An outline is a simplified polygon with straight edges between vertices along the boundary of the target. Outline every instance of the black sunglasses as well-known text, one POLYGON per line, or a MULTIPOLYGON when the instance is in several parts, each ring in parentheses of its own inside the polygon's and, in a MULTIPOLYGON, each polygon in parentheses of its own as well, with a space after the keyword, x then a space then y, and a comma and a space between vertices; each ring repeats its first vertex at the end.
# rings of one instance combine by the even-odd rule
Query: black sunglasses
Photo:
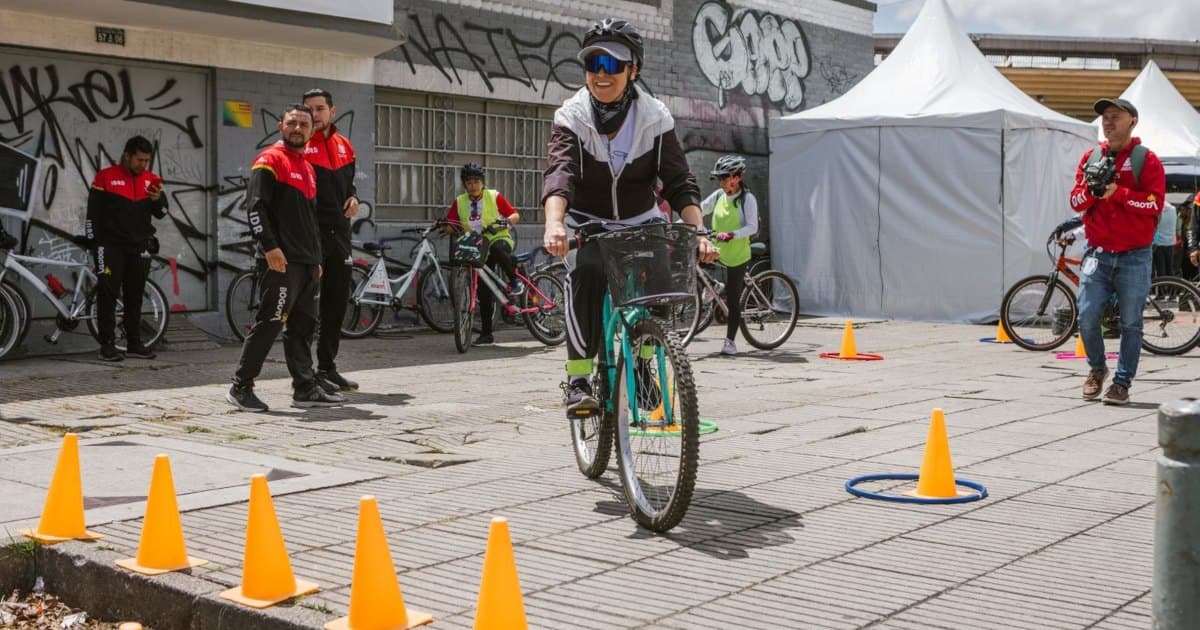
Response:
POLYGON ((596 73, 603 69, 607 74, 614 75, 623 72, 629 63, 606 53, 597 53, 587 57, 585 64, 586 71, 592 73, 596 73))

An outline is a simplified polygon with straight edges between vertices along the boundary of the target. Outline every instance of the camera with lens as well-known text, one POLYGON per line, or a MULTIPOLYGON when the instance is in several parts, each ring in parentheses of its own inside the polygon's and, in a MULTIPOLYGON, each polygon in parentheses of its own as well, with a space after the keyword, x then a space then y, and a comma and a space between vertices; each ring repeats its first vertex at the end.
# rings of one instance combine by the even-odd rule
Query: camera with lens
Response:
POLYGON ((1116 172, 1114 158, 1110 155, 1105 155, 1096 162, 1087 164, 1084 170, 1084 175, 1090 192, 1094 197, 1099 197, 1103 196, 1106 188, 1115 178, 1116 172))

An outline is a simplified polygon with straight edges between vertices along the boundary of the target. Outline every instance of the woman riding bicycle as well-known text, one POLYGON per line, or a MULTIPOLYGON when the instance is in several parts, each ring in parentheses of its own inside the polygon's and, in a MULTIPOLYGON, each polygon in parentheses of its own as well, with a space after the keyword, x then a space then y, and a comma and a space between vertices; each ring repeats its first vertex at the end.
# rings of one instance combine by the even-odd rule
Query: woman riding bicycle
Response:
POLYGON ((743 291, 745 274, 751 255, 750 238, 758 232, 758 215, 756 198, 742 182, 746 166, 744 158, 736 155, 726 155, 717 160, 710 176, 719 182, 720 190, 714 192, 700 204, 706 213, 712 212, 712 227, 720 254, 719 261, 727 267, 726 291, 728 307, 727 333, 721 355, 736 355, 737 351, 734 339, 741 322, 741 295, 743 291))
MULTIPOLYGON (((509 227, 518 223, 521 216, 499 191, 484 188, 484 167, 475 163, 468 163, 460 169, 460 179, 466 192, 458 196, 445 215, 446 232, 461 230, 470 233, 482 234, 487 243, 487 262, 494 268, 498 266, 505 272, 510 284, 508 292, 515 295, 523 292, 524 287, 516 274, 516 264, 513 258, 514 242, 509 227), (507 220, 507 226, 501 227, 500 219, 507 220)), ((475 346, 490 346, 494 344, 493 332, 494 300, 490 291, 480 291, 478 299, 482 332, 471 345, 475 346)))
MULTIPOLYGON (((594 23, 586 33, 578 56, 586 71, 586 84, 556 111, 553 131, 548 144, 548 160, 542 197, 545 216, 544 246, 552 256, 566 256, 568 241, 564 220, 568 212, 576 222, 605 221, 613 227, 630 226, 665 219, 655 202, 656 181, 662 181, 662 196, 686 222, 702 228, 698 185, 689 168, 675 131, 674 119, 664 104, 633 84, 643 68, 644 42, 634 26, 623 20, 607 19, 594 23)), ((569 274, 566 288, 570 303, 566 313, 568 340, 567 382, 564 388, 564 404, 569 418, 598 411, 598 403, 588 382, 603 335, 602 308, 607 285, 598 248, 590 240, 578 251, 576 267, 569 274)), ((707 239, 698 239, 700 260, 715 260, 717 251, 707 239)))

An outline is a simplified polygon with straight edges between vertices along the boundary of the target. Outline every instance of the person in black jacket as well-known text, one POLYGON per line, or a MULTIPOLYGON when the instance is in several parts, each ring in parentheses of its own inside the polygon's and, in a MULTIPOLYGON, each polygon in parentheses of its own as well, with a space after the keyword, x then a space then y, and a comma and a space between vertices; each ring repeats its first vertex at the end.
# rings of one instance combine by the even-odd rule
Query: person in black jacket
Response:
POLYGON ((148 170, 155 148, 144 136, 134 136, 127 141, 119 163, 98 172, 89 191, 85 229, 89 244, 93 249, 96 274, 99 280, 97 295, 97 320, 98 336, 101 346, 99 358, 105 361, 121 361, 127 355, 150 359, 155 357, 153 350, 143 345, 140 336, 140 317, 129 314, 140 314, 152 255, 159 250, 151 217, 163 219, 167 202, 161 178, 148 170), (126 350, 122 352, 117 348, 115 333, 115 310, 118 297, 123 303, 126 350))
POLYGON ((336 361, 340 345, 340 329, 352 288, 352 269, 353 263, 350 238, 350 220, 357 213, 359 204, 355 187, 356 160, 352 143, 332 124, 337 111, 329 91, 317 88, 303 93, 303 103, 313 111, 314 130, 305 150, 305 158, 314 168, 317 184, 316 207, 323 254, 319 309, 321 325, 317 341, 317 383, 328 392, 358 389, 358 384, 345 378, 337 372, 336 361))
POLYGON ((315 208, 316 178, 312 166, 305 160, 303 152, 313 130, 312 110, 302 104, 292 104, 285 110, 278 125, 283 140, 261 152, 252 165, 246 192, 246 203, 251 233, 264 252, 268 268, 262 280, 259 307, 252 327, 245 339, 238 367, 226 399, 237 408, 250 411, 265 411, 269 408, 253 392, 254 383, 277 336, 287 323, 283 338, 285 358, 294 390, 293 407, 327 407, 345 402, 340 395, 329 393, 317 385, 312 367, 312 337, 318 320, 317 303, 322 253, 315 208))

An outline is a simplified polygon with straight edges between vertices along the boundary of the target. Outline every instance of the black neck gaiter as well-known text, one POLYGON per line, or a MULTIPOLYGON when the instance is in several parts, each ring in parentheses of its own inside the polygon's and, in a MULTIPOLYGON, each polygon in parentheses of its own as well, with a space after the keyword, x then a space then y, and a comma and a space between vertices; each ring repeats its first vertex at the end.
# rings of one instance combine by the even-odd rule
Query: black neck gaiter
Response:
POLYGON ((630 81, 620 99, 613 103, 602 103, 589 93, 595 125, 598 131, 603 134, 610 134, 619 130, 629 112, 633 101, 638 98, 637 91, 630 81))

